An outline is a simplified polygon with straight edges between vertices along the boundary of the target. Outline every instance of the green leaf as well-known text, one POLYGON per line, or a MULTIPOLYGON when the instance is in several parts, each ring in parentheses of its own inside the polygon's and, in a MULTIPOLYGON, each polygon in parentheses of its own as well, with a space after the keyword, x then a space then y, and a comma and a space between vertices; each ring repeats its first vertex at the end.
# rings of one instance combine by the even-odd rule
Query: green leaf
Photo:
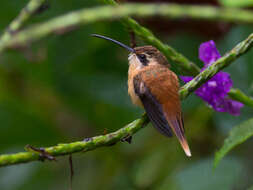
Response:
POLYGON ((253 186, 252 186, 247 190, 253 190, 253 186))
POLYGON ((219 0, 219 3, 223 5, 223 6, 234 7, 246 7, 253 6, 253 0, 219 0))
POLYGON ((234 127, 230 132, 228 138, 225 139, 224 144, 220 150, 215 154, 214 167, 216 167, 223 157, 233 148, 238 145, 242 143, 252 136, 253 136, 253 118, 252 118, 248 120, 239 125, 234 127))

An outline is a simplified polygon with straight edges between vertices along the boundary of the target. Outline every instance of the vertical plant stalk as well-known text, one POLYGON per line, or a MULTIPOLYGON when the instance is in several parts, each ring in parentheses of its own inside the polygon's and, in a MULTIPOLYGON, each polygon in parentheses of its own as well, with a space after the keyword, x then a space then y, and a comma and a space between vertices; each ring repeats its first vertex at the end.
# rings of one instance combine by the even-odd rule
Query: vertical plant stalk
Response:
MULTIPOLYGON (((178 64, 178 68, 184 73, 190 74, 190 75, 194 76, 198 74, 200 70, 197 65, 192 62, 180 53, 170 46, 163 43, 157 38, 155 36, 151 31, 143 26, 141 26, 138 22, 133 19, 129 17, 126 17, 122 19, 122 23, 127 27, 129 28, 145 41, 147 43, 154 46, 160 50, 168 59, 173 61, 178 64)), ((113 6, 118 6, 118 4, 113 0, 103 0, 106 4, 115 5, 113 6)))

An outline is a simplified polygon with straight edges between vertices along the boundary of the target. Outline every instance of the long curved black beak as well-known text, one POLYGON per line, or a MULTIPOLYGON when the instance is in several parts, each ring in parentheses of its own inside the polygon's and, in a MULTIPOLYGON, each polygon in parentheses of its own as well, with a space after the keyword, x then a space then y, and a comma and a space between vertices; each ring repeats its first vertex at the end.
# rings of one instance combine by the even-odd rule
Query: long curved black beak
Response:
POLYGON ((135 52, 134 49, 120 42, 115 40, 108 37, 103 36, 101 35, 95 34, 91 34, 91 36, 104 39, 110 41, 111 41, 126 49, 131 52, 135 52))

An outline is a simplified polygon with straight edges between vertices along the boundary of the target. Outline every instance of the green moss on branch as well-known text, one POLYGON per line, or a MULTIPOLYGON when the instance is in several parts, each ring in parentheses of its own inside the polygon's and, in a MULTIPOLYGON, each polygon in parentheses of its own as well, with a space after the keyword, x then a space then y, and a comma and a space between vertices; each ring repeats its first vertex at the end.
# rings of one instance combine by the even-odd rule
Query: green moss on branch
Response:
MULTIPOLYGON (((63 144, 59 144, 51 147, 45 148, 45 151, 51 155, 56 157, 59 156, 67 155, 78 152, 84 152, 89 151, 95 149, 99 147, 108 146, 112 145, 120 141, 125 137, 130 136, 134 134, 142 128, 148 121, 148 120, 145 114, 139 119, 137 119, 131 123, 115 132, 90 138, 85 139, 87 140, 75 142, 63 144)), ((23 152, 14 154, 10 154, 0 155, 0 167, 17 164, 40 160, 40 154, 33 151, 30 152, 23 152)))

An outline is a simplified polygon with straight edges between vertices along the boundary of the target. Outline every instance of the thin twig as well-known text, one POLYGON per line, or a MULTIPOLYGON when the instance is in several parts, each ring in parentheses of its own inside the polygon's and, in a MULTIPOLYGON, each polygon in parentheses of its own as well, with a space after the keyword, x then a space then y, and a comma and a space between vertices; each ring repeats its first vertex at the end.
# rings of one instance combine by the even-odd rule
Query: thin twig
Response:
POLYGON ((10 24, 5 30, 0 39, 0 43, 3 47, 7 43, 16 32, 18 32, 27 20, 42 6, 45 1, 46 0, 30 0, 28 4, 21 10, 19 14, 10 24))
POLYGON ((70 172, 70 190, 72 190, 73 179, 74 173, 73 162, 72 158, 72 154, 70 154, 69 157, 70 172))
MULTIPOLYGON (((196 19, 219 20, 230 22, 244 22, 253 23, 253 15, 252 11, 245 10, 239 9, 223 8, 219 8, 210 6, 197 6, 170 4, 123 4, 125 5, 115 6, 117 7, 107 6, 92 8, 87 8, 64 15, 58 17, 37 25, 31 27, 15 35, 13 39, 9 39, 7 44, 0 44, 0 50, 1 52, 8 47, 16 44, 21 45, 39 39, 57 31, 78 25, 85 24, 97 21, 108 19, 117 19, 131 15, 134 15, 144 17, 157 15, 167 17, 173 19, 178 19, 188 17, 196 19)), ((177 52, 174 51, 168 47, 166 47, 167 51, 171 58, 175 57, 174 61, 181 64, 187 61, 184 57, 180 57, 177 52)), ((194 75, 199 71, 196 67, 193 71, 194 65, 190 70, 194 75)), ((150 35, 150 31, 144 31, 140 31, 140 35, 146 32, 146 35, 150 35)), ((162 42, 156 41, 157 45, 162 42)), ((132 22, 132 23, 133 27, 136 23, 132 22)), ((152 40, 152 34, 149 39, 152 40)), ((161 48, 164 45, 160 44, 161 48)), ((185 66, 186 68, 189 66, 185 66)))
POLYGON ((137 46, 135 33, 131 30, 129 31, 130 39, 130 47, 135 48, 137 46))

